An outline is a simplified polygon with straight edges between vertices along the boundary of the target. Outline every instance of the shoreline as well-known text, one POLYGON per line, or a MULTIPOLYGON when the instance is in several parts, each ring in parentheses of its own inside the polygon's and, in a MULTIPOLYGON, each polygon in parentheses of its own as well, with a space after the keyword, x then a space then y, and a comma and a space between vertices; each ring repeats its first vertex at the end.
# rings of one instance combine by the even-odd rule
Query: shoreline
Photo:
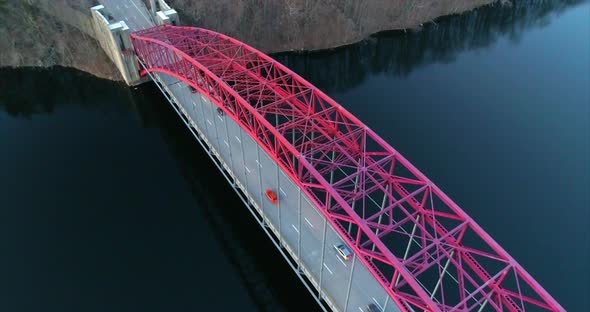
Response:
MULTIPOLYGON (((170 5, 178 5, 178 10, 187 25, 213 29, 244 42, 273 57, 290 53, 299 54, 327 53, 340 50, 368 40, 381 33, 388 32, 419 31, 420 26, 435 22, 438 18, 469 13, 478 8, 501 2, 497 0, 471 0, 467 1, 449 0, 444 2, 453 6, 432 8, 431 2, 424 12, 451 12, 418 24, 411 21, 417 20, 421 9, 417 9, 417 13, 411 10, 400 16, 399 20, 392 19, 381 22, 384 14, 375 13, 375 8, 372 3, 359 4, 348 12, 341 12, 330 6, 317 8, 319 4, 314 4, 312 8, 300 8, 297 14, 287 15, 286 19, 277 21, 278 17, 269 20, 267 15, 274 15, 259 12, 249 13, 244 11, 218 12, 216 16, 224 16, 227 21, 240 14, 240 23, 249 23, 256 21, 250 30, 244 27, 235 30, 224 24, 219 27, 208 26, 206 21, 218 21, 215 16, 207 17, 192 15, 191 6, 204 4, 177 0, 170 5), (338 14, 352 18, 342 21, 337 25, 318 18, 317 15, 327 10, 334 10, 334 19, 338 19, 338 14), (304 13, 316 16, 303 24, 299 23, 304 13), (390 26, 417 24, 417 27, 407 27, 386 29, 390 26), (269 25, 262 33, 254 32, 262 25, 269 25), (404 16, 411 13, 416 15, 411 18, 404 16), (293 33, 284 35, 285 30, 293 33), (315 31, 304 31, 312 28, 315 31), (329 37, 333 40, 322 40, 329 37), (348 22, 347 27, 343 22, 348 22)), ((86 23, 83 12, 74 0, 48 7, 46 0, 36 0, 26 3, 14 0, 0 15, 4 25, 0 25, 0 34, 8 39, 0 44, 0 50, 5 51, 0 57, 0 69, 27 67, 49 68, 56 66, 71 68, 86 72, 96 77, 116 81, 122 81, 122 77, 95 40, 84 27, 86 23), (73 23, 64 17, 62 11, 68 11, 76 16, 73 23), (18 28, 10 28, 9 25, 23 25, 18 28)), ((406 1, 400 0, 387 9, 389 13, 399 11, 399 6, 403 6, 406 1)), ((228 3, 220 3, 221 8, 228 3)))

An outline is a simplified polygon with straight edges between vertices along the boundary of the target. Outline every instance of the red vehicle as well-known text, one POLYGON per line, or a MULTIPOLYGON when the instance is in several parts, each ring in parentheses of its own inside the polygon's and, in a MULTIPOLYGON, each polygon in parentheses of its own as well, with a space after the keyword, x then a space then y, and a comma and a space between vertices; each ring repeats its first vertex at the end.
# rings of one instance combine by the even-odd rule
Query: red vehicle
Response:
POLYGON ((278 198, 276 194, 276 193, 269 189, 268 188, 265 192, 265 194, 270 202, 273 204, 277 204, 278 202, 278 198))

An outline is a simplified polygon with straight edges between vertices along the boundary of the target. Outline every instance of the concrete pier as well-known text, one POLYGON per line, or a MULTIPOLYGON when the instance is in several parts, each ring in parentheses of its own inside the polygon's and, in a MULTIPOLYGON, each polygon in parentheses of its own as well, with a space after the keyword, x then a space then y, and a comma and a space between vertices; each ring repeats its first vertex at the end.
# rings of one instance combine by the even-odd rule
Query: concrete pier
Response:
POLYGON ((179 25, 179 20, 177 12, 172 8, 163 0, 150 0, 150 10, 155 19, 157 25, 167 24, 174 25, 174 26, 179 25))
POLYGON ((149 80, 147 77, 141 77, 139 73, 140 69, 134 54, 130 38, 130 33, 143 29, 163 24, 176 25, 180 24, 177 12, 172 8, 163 0, 150 0, 149 5, 149 12, 143 3, 133 0, 116 1, 112 0, 100 0, 102 4, 91 8, 92 20, 95 36, 100 45, 119 70, 126 83, 131 86, 140 84, 149 80))
POLYGON ((103 5, 99 5, 91 8, 93 25, 95 32, 95 37, 103 49, 119 70, 123 78, 128 85, 137 85, 148 80, 139 76, 139 67, 133 52, 133 47, 129 36, 131 32, 125 21, 116 21, 108 10, 107 11, 103 5))

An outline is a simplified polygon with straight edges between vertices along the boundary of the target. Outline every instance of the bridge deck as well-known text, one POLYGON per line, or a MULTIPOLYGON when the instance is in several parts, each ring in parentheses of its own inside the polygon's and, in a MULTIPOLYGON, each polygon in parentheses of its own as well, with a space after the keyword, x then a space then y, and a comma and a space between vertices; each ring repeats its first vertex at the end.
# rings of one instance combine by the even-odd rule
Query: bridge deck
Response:
POLYGON ((107 12, 111 14, 116 21, 125 21, 131 32, 137 31, 155 26, 153 19, 144 4, 141 0, 99 0, 100 3, 105 6, 107 12))

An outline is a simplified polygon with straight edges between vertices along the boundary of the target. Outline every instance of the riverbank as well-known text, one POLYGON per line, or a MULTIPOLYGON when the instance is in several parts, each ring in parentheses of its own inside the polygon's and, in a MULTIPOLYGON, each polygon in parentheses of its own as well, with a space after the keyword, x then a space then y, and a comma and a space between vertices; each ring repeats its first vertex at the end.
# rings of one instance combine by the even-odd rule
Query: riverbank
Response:
MULTIPOLYGON (((169 0, 170 4, 177 9, 184 24, 212 29, 230 35, 267 53, 326 49, 338 47, 360 41, 374 33, 386 30, 417 28, 423 23, 435 21, 436 17, 464 12, 486 4, 499 3, 494 0, 446 0, 442 1, 428 0, 417 1, 401 0, 384 3, 377 0, 365 0, 357 1, 343 0, 327 2, 282 0, 272 2, 255 0, 236 3, 231 0, 219 0, 214 7, 206 0, 193 1, 183 0, 169 0)), ((28 66, 39 67, 62 66, 75 68, 92 74, 98 77, 113 80, 121 80, 121 76, 97 43, 80 24, 84 24, 84 16, 90 12, 88 8, 98 2, 91 0, 57 0, 47 7, 42 0, 21 1, 17 0, 0 0, 0 35, 3 39, 0 43, 0 67, 19 67, 28 66), (71 12, 65 14, 64 9, 71 12)))
POLYGON ((319 50, 343 46, 358 42, 375 33, 387 30, 417 29, 424 23, 432 22, 438 17, 462 13, 484 5, 495 3, 508 3, 508 0, 396 0, 392 1, 372 0, 356 0, 306 1, 283 0, 267 1, 259 0, 241 1, 237 3, 233 0, 217 0, 214 7, 208 1, 174 0, 167 0, 177 10, 183 23, 215 30, 247 43, 266 53, 272 53, 288 51, 319 50))
MULTIPOLYGON (((0 60, 0 67, 40 67, 61 66, 75 68, 92 74, 98 77, 113 80, 121 80, 120 74, 93 37, 70 24, 63 22, 68 16, 51 15, 36 5, 37 1, 0 0, 0 60)), ((80 4, 85 1, 77 1, 77 5, 69 4, 62 0, 53 3, 57 11, 64 7, 76 12, 82 12, 83 8, 80 4)), ((88 0, 86 4, 89 8, 93 0, 88 0)), ((87 17, 81 13, 82 19, 87 17)), ((69 0, 72 4, 75 1, 69 0)))

